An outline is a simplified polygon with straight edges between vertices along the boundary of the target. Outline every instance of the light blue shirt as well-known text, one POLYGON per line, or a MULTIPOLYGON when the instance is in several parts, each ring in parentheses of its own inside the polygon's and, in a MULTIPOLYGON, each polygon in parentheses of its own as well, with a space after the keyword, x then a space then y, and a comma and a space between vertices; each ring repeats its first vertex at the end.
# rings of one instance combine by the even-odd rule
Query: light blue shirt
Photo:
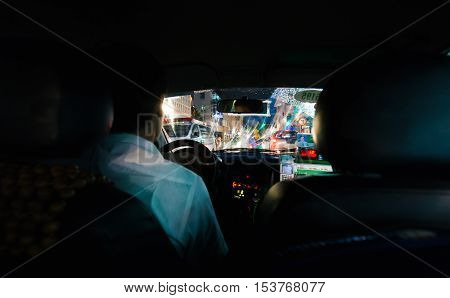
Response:
POLYGON ((168 237, 180 256, 190 262, 194 262, 204 258, 224 256, 229 251, 221 231, 206 187, 202 179, 193 172, 178 164, 165 160, 155 145, 148 141, 135 135, 127 134, 111 134, 98 144, 95 155, 96 166, 101 173, 113 181, 116 187, 140 200, 157 219, 168 237))

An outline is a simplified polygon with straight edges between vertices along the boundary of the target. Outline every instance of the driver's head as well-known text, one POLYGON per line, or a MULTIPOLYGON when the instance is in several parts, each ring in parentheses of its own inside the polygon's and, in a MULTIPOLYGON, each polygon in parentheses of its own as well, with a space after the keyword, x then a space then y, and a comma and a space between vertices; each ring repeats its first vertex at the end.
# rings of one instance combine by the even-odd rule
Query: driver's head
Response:
POLYGON ((125 44, 113 44, 115 45, 106 46, 99 48, 93 55, 109 67, 107 76, 114 103, 114 120, 111 132, 117 132, 130 133, 138 135, 153 142, 158 138, 162 128, 162 104, 166 86, 164 71, 158 62, 145 50, 125 44))

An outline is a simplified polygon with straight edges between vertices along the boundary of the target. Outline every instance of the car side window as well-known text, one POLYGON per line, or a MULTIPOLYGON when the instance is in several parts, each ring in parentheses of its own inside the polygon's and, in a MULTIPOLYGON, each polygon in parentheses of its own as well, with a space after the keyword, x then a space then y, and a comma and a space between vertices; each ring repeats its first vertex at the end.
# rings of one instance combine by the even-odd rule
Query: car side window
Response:
POLYGON ((206 126, 201 125, 199 126, 202 136, 205 137, 209 137, 211 133, 211 129, 210 128, 206 126))
POLYGON ((191 138, 198 138, 200 136, 200 132, 198 126, 199 125, 194 125, 192 129, 191 138))

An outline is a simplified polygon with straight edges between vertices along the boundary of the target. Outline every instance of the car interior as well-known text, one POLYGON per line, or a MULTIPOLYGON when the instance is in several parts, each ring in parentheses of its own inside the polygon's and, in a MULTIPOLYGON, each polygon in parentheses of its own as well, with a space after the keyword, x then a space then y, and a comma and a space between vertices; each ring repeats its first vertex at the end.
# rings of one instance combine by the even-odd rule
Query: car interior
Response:
MULTIPOLYGON (((0 277, 389 277, 447 277, 450 272, 450 7, 436 0, 419 3, 396 1, 371 1, 360 3, 323 1, 276 4, 229 2, 216 5, 200 3, 153 3, 149 1, 110 2, 102 1, 45 1, 0 1, 0 180, 0 277), (316 147, 297 152, 304 158, 324 159, 333 172, 285 179, 283 174, 285 154, 281 150, 233 147, 212 150, 200 142, 189 139, 171 140, 167 134, 161 134, 155 144, 166 159, 184 166, 199 175, 204 181, 229 250, 223 259, 192 264, 180 258, 156 218, 138 200, 117 188, 110 178, 95 171, 87 161, 86 154, 98 141, 107 136, 114 121, 112 92, 104 82, 109 75, 133 79, 137 73, 112 68, 96 57, 95 49, 113 43, 119 43, 143 50, 161 64, 167 84, 167 96, 192 93, 199 90, 216 90, 222 99, 220 106, 229 113, 265 113, 270 110, 257 101, 246 104, 251 98, 266 99, 277 88, 315 88, 322 91, 313 102, 314 112, 312 131, 301 135, 313 139, 316 147)), ((295 135, 285 142, 297 148, 295 135)))

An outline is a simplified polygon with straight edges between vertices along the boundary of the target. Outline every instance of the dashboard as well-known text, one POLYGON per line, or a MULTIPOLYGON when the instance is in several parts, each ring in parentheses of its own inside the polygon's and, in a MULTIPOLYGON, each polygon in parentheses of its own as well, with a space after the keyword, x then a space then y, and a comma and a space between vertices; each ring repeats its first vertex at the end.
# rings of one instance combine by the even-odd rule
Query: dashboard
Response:
POLYGON ((222 186, 219 196, 222 203, 221 209, 225 209, 226 214, 236 219, 241 220, 244 225, 253 222, 253 215, 260 201, 271 186, 279 181, 279 155, 266 151, 247 149, 234 149, 232 150, 223 150, 214 152, 220 161, 220 180, 218 184, 222 186))
POLYGON ((323 161, 306 162, 298 159, 295 152, 283 153, 266 150, 244 149, 228 149, 214 152, 221 162, 221 172, 219 186, 221 184, 220 199, 228 209, 227 212, 239 217, 244 223, 252 223, 254 218, 254 214, 259 203, 264 197, 271 186, 280 181, 297 178, 308 175, 326 174, 332 172, 332 167, 327 162, 323 161))

